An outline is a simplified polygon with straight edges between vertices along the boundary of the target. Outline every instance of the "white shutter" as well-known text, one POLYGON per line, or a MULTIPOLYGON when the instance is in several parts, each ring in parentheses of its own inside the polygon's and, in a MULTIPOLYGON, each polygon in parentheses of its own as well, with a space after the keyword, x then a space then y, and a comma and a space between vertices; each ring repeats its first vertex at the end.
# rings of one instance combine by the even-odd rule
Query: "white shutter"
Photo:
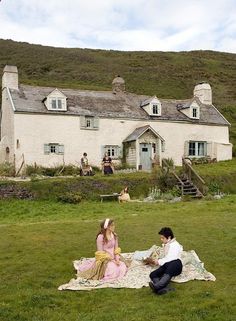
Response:
POLYGON ((184 146, 184 157, 185 157, 189 156, 189 141, 185 141, 184 146))
POLYGON ((118 158, 122 157, 122 148, 119 146, 117 146, 117 156, 118 158))
POLYGON ((106 151, 105 145, 104 147, 102 144, 101 149, 101 156, 102 160, 106 151))
POLYGON ((64 154, 64 145, 58 145, 57 149, 58 147, 58 154, 64 154))
POLYGON ((208 142, 204 144, 206 144, 206 150, 205 154, 206 156, 210 156, 212 158, 213 155, 212 144, 213 146, 212 142, 208 142))
POLYGON ((44 154, 50 154, 50 148, 49 144, 44 144, 44 154))
POLYGON ((86 128, 86 121, 85 116, 80 116, 80 128, 86 128))
POLYGON ((93 125, 93 129, 94 128, 98 129, 99 127, 99 118, 98 117, 94 117, 93 125))
POLYGON ((62 106, 62 110, 66 110, 67 109, 66 106, 66 99, 61 99, 62 106))

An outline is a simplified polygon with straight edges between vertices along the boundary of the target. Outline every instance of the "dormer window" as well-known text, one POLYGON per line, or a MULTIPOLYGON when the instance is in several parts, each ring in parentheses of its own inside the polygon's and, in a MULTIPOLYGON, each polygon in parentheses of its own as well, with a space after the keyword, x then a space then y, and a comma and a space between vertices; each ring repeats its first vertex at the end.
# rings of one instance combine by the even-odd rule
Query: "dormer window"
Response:
POLYGON ((51 108, 54 109, 62 109, 62 99, 60 98, 50 98, 51 104, 51 108))
POLYGON ((199 107, 197 106, 191 106, 190 113, 190 117, 194 119, 199 119, 199 115, 200 117, 199 112, 199 107))
POLYGON ((153 104, 152 107, 153 114, 158 115, 159 113, 159 109, 157 104, 153 104))
POLYGON ((66 101, 67 97, 60 91, 57 89, 55 89, 43 100, 48 110, 55 111, 65 111, 67 110, 67 106, 66 101))
POLYGON ((142 102, 141 102, 140 106, 151 116, 161 116, 161 103, 157 97, 155 96, 153 97, 148 99, 142 102))
POLYGON ((192 111, 192 116, 193 118, 197 118, 197 108, 193 108, 192 111))

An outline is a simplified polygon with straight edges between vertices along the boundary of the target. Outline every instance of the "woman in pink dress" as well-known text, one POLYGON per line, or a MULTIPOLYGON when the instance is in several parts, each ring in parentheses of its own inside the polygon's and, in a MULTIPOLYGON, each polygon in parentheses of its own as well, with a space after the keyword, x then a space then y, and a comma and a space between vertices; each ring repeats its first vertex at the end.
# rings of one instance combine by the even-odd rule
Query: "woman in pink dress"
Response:
POLYGON ((122 277, 126 274, 127 270, 126 264, 121 260, 120 252, 122 252, 118 246, 118 238, 115 232, 115 224, 112 219, 106 218, 101 224, 101 228, 98 234, 96 239, 97 247, 97 251, 95 254, 95 259, 89 261, 85 261, 78 269, 78 276, 86 277, 92 279, 99 279, 106 282, 115 280, 122 277))

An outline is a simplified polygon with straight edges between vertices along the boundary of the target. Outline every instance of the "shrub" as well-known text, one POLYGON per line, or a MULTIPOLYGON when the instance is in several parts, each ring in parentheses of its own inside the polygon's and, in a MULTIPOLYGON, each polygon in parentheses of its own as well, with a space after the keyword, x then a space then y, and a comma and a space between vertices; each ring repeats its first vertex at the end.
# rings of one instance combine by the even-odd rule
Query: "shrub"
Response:
POLYGON ((61 175, 69 176, 69 175, 73 176, 74 175, 79 175, 80 173, 80 168, 78 166, 72 165, 66 165, 63 169, 63 167, 60 168, 62 169, 58 171, 58 174, 61 175))
POLYGON ((168 172, 160 172, 157 178, 158 185, 162 192, 164 192, 171 189, 175 187, 176 183, 175 177, 168 172))
POLYGON ((217 182, 212 181, 212 182, 209 183, 208 188, 208 192, 211 194, 219 194, 221 187, 220 189, 220 184, 217 182))
POLYGON ((0 176, 8 176, 6 177, 14 176, 15 174, 15 169, 13 164, 7 163, 2 163, 4 164, 0 164, 0 176))
POLYGON ((81 194, 77 192, 77 193, 68 192, 64 194, 58 196, 58 201, 60 201, 66 203, 76 204, 81 202, 82 198, 81 194))
POLYGON ((42 167, 36 164, 36 163, 33 165, 26 165, 25 172, 25 173, 27 176, 38 175, 42 175, 42 167))

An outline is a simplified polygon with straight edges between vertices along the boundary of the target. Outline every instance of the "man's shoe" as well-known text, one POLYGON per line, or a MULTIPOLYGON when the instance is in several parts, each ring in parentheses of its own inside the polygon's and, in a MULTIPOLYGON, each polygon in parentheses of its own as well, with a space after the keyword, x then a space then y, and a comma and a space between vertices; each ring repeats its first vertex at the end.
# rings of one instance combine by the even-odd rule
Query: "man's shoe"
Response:
POLYGON ((169 287, 168 286, 156 292, 159 296, 160 295, 167 294, 168 292, 175 291, 175 288, 169 287))
POLYGON ((157 293, 156 289, 152 281, 149 282, 149 286, 155 294, 156 293, 157 293))

